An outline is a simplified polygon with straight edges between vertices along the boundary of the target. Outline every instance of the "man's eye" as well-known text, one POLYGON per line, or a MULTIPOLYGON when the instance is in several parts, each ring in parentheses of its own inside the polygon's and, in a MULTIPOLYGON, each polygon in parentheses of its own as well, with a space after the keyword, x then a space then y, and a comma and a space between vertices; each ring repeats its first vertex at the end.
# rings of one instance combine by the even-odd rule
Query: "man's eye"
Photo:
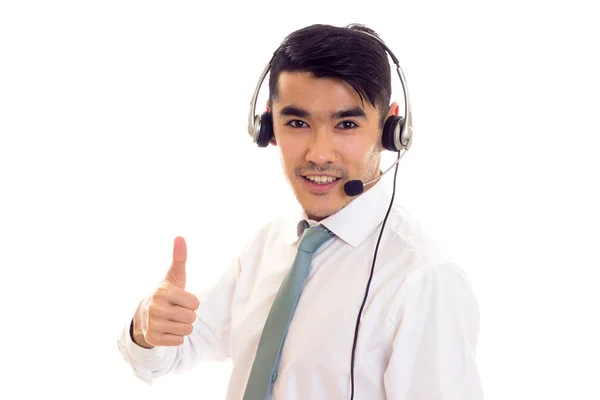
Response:
POLYGON ((337 126, 340 127, 342 129, 353 129, 359 126, 355 123, 351 121, 343 121, 337 126))
POLYGON ((302 128, 307 126, 308 125, 304 122, 299 120, 292 120, 287 123, 287 125, 291 126, 293 128, 302 128))

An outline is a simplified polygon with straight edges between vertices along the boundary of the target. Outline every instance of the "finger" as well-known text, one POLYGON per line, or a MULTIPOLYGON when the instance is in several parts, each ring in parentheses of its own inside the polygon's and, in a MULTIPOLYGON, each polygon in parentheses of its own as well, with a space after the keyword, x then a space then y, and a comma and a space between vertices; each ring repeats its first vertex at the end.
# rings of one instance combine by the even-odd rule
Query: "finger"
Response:
POLYGON ((157 332, 153 331, 153 332, 148 333, 146 341, 153 346, 177 346, 183 344, 184 340, 184 336, 170 334, 157 332))
POLYGON ((185 270, 187 258, 187 247, 184 238, 179 236, 175 238, 174 242, 172 263, 169 269, 165 278, 179 288, 184 289, 186 284, 186 270, 185 270))
POLYGON ((194 310, 198 309, 199 305, 199 301, 198 297, 193 294, 182 289, 177 287, 171 287, 167 299, 170 303, 174 305, 183 307, 190 310, 194 310))
POLYGON ((174 335, 183 336, 191 334, 193 330, 193 325, 185 323, 177 322, 164 319, 157 320, 153 320, 149 325, 149 330, 159 333, 169 334, 174 335))
POLYGON ((187 308, 176 305, 172 305, 163 313, 163 317, 169 320, 182 323, 190 324, 194 322, 196 318, 196 314, 195 311, 187 308))

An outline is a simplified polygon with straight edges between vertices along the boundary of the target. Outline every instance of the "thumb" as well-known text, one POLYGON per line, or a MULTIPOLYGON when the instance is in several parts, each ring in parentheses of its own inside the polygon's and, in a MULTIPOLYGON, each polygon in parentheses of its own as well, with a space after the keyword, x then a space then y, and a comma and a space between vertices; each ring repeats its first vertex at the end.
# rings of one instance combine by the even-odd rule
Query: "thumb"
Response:
POLYGON ((165 279, 169 281, 176 286, 182 289, 185 289, 186 279, 186 271, 185 271, 187 256, 187 248, 186 243, 183 237, 177 236, 174 241, 173 256, 172 263, 166 275, 165 279))

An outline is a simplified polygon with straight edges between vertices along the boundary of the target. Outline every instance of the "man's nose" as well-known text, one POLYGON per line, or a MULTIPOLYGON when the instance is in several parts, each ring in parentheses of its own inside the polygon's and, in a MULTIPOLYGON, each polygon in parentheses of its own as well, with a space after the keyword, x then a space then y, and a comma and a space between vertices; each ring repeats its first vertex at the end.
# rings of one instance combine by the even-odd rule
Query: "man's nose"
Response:
POLYGON ((321 129, 315 130, 311 133, 311 137, 308 144, 308 148, 306 156, 306 161, 315 163, 319 165, 328 163, 332 163, 336 161, 336 155, 334 138, 334 134, 327 128, 319 128, 321 129))

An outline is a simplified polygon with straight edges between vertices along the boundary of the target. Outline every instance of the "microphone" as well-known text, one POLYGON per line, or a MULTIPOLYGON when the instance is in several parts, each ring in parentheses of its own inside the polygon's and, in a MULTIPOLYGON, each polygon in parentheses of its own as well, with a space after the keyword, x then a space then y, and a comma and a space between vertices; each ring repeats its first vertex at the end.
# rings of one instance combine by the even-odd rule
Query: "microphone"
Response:
POLYGON ((366 183, 364 183, 360 180, 352 180, 347 182, 344 186, 344 190, 347 196, 353 197, 358 195, 362 193, 365 187, 366 186, 380 179, 387 173, 399 162, 401 157, 404 155, 405 151, 399 156, 395 162, 384 172, 377 177, 366 183))

